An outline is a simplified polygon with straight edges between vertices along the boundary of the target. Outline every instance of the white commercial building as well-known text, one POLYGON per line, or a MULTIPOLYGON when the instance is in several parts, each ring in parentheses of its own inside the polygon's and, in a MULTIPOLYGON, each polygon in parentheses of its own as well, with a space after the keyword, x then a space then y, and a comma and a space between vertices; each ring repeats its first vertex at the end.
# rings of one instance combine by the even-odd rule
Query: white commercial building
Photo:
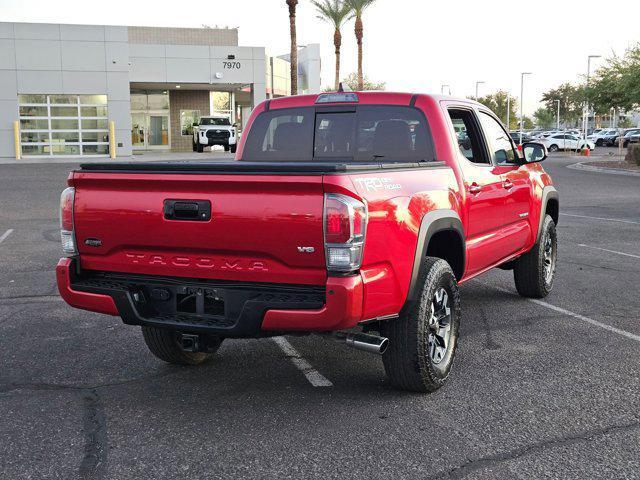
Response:
MULTIPOLYGON (((267 98, 290 94, 289 62, 284 57, 267 57, 264 47, 238 46, 238 30, 211 28, 170 28, 123 26, 0 23, 0 158, 31 157, 67 157, 106 156, 109 152, 109 124, 114 122, 117 157, 129 157, 133 151, 161 149, 180 151, 191 150, 191 125, 202 115, 220 113, 228 115, 241 129, 254 105, 267 98)), ((299 93, 316 93, 320 91, 320 52, 317 43, 299 49, 299 93)))

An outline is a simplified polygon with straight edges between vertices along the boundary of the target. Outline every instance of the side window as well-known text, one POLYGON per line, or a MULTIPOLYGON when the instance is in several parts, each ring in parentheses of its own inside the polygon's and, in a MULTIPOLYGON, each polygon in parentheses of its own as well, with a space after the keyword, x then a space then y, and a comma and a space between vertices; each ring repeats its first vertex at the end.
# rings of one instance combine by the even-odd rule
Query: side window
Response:
POLYGON ((450 109, 448 112, 454 128, 459 148, 461 152, 469 161, 479 164, 490 164, 490 160, 486 156, 485 152, 480 141, 480 134, 474 114, 470 111, 466 110, 450 109))
POLYGON ((500 123, 495 118, 484 112, 480 112, 480 117, 486 139, 488 140, 490 151, 494 162, 498 164, 505 163, 514 163, 517 157, 517 155, 510 138, 500 123))

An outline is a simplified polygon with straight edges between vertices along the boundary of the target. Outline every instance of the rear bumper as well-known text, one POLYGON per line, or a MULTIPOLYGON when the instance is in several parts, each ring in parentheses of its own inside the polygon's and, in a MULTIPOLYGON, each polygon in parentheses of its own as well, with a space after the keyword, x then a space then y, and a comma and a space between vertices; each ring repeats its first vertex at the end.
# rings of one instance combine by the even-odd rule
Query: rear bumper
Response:
POLYGON ((119 315, 117 308, 111 296, 73 290, 71 286, 71 273, 75 268, 75 261, 70 258, 61 258, 56 268, 56 276, 59 293, 64 300, 70 305, 76 308, 82 309, 115 316, 119 315))
POLYGON ((111 315, 119 315, 126 324, 152 326, 190 332, 207 333, 232 337, 256 337, 284 332, 331 331, 352 328, 362 319, 363 285, 360 275, 344 277, 329 277, 324 287, 198 281, 193 279, 169 278, 150 276, 134 276, 93 272, 78 274, 75 259, 64 258, 60 260, 56 270, 58 287, 62 298, 73 307, 111 315), (184 304, 194 311, 185 312, 184 304))

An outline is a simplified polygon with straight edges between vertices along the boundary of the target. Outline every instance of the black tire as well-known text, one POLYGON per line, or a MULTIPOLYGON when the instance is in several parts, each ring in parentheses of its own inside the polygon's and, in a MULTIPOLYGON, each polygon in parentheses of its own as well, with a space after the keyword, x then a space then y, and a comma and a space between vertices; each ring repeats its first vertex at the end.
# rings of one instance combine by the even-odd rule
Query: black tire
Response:
POLYGON ((195 150, 199 153, 202 153, 204 150, 204 145, 198 142, 197 141, 196 148, 197 146, 197 150, 195 150))
POLYGON ((596 146, 598 147, 603 146, 604 141, 601 139, 597 139, 595 143, 596 146))
MULTIPOLYGON (((389 345, 383 356, 383 362, 386 373, 394 387, 404 390, 418 392, 432 392, 443 386, 449 376, 456 352, 461 312, 459 291, 455 275, 447 262, 439 258, 427 257, 421 276, 418 280, 419 298, 408 313, 382 325, 381 333, 389 339, 389 345), (429 321, 435 318, 432 308, 438 308, 437 295, 442 290, 446 292, 449 305, 449 316, 440 318, 447 321, 449 334, 448 341, 444 346, 445 352, 438 363, 433 358, 433 348, 430 344, 437 337, 429 321)), ((441 328, 446 324, 436 322, 441 328)))
POLYGON ((187 352, 182 349, 179 343, 179 332, 164 329, 142 326, 143 337, 151 353, 161 360, 171 364, 180 365, 198 365, 210 359, 222 343, 223 339, 218 337, 208 337, 209 352, 187 352))
POLYGON ((560 149, 559 148, 556 144, 552 144, 548 149, 549 152, 556 152, 560 149))
POLYGON ((230 146, 230 152, 235 154, 237 150, 237 144, 234 144, 230 146))
POLYGON ((192 149, 194 152, 197 151, 197 148, 195 140, 193 140, 192 143, 192 149))
POLYGON ((553 286, 557 261, 557 234, 555 224, 553 220, 549 215, 545 215, 542 225, 541 235, 538 241, 530 251, 520 257, 515 264, 514 273, 515 286, 519 294, 524 297, 533 298, 545 298, 551 291, 553 286))
POLYGON ((227 152, 230 150, 230 146, 227 144, 222 147, 224 147, 224 151, 227 152))

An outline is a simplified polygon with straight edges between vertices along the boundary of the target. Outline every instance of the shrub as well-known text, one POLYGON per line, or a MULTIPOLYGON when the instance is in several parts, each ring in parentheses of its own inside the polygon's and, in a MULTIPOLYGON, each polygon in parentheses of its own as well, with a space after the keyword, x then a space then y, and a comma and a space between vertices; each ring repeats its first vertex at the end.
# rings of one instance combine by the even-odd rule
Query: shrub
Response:
POLYGON ((634 164, 640 166, 640 144, 631 144, 633 145, 629 145, 628 150, 626 156, 626 161, 631 164, 634 164))

